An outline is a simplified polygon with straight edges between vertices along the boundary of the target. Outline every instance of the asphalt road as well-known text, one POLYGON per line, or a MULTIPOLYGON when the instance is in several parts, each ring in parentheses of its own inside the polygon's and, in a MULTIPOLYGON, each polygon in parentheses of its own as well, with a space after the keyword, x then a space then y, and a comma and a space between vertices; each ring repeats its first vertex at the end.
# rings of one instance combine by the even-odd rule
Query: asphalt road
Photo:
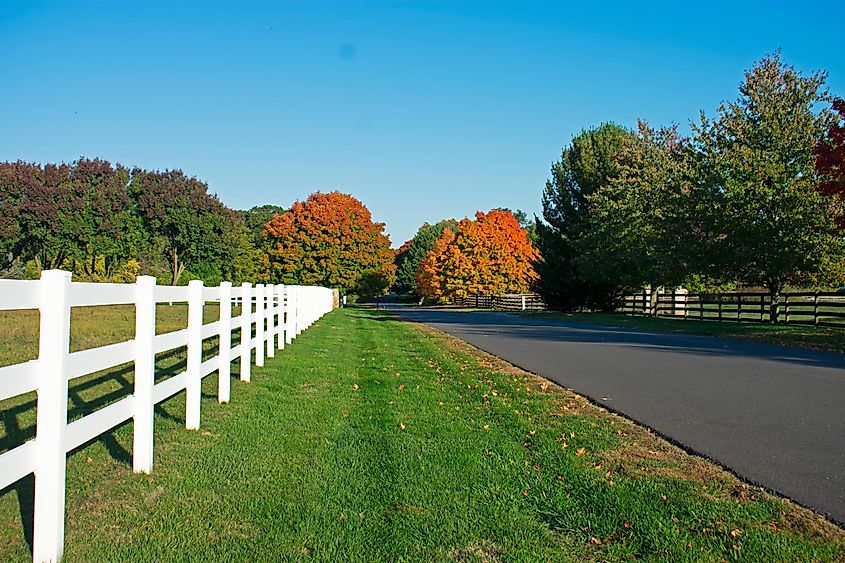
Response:
POLYGON ((464 312, 395 306, 389 309, 409 320, 424 323, 455 336, 524 369, 554 381, 651 428, 695 452, 717 461, 748 481, 766 487, 830 517, 843 525, 845 519, 845 356, 767 344, 528 318, 502 313, 464 312))

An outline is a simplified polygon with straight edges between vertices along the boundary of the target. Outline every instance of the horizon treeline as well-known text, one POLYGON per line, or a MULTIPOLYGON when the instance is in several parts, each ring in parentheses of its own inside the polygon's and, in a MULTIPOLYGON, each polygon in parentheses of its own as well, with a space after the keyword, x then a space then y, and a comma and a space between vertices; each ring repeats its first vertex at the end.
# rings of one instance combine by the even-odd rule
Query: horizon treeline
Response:
POLYGON ((214 195, 209 193, 207 184, 178 170, 150 171, 138 167, 130 168, 104 160, 81 158, 71 163, 40 164, 21 161, 0 163, 0 269, 5 277, 36 278, 43 269, 61 268, 73 272, 75 280, 131 282, 140 274, 154 275, 161 283, 174 284, 187 283, 187 279, 202 279, 211 285, 227 279, 237 282, 254 278, 257 265, 252 235, 238 212, 228 208, 214 195))
POLYGON ((59 268, 73 272, 76 281, 131 283, 140 274, 156 276, 159 283, 177 285, 199 278, 209 285, 218 285, 221 281, 317 284, 364 296, 384 293, 393 282, 395 269, 389 239, 383 234, 384 224, 374 222, 368 209, 354 197, 336 192, 311 194, 304 202, 295 201, 289 209, 272 203, 241 211, 230 209, 208 190, 208 184, 179 170, 152 171, 115 165, 105 160, 81 158, 71 163, 41 164, 20 161, 0 163, 0 277, 35 279, 42 270, 59 268))

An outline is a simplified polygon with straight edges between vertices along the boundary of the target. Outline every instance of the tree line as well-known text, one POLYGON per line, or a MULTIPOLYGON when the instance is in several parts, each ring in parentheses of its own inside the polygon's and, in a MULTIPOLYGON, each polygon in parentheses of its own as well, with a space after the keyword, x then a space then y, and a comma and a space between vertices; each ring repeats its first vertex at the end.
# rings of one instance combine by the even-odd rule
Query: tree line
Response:
POLYGON ((199 278, 214 283, 226 278, 239 279, 249 276, 251 265, 244 260, 250 243, 248 233, 237 213, 223 205, 217 197, 209 193, 207 184, 178 170, 152 171, 112 164, 105 160, 82 158, 69 164, 38 164, 19 161, 0 163, 0 267, 6 277, 36 277, 41 269, 63 268, 72 271, 77 279, 93 281, 132 281, 140 273, 148 273, 175 285, 189 278, 199 278))
POLYGON ((41 270, 59 268, 72 271, 77 281, 133 282, 141 274, 155 275, 162 283, 183 284, 198 278, 213 286, 224 280, 323 285, 362 295, 381 293, 394 281, 393 253, 382 223, 375 223, 366 207, 352 196, 337 192, 312 194, 305 202, 295 202, 291 208, 270 204, 239 212, 229 208, 210 192, 206 183, 179 170, 153 171, 116 165, 104 160, 82 158, 71 163, 41 164, 20 161, 0 163, 0 276, 16 278, 37 278, 41 270))
POLYGON ((647 288, 683 286, 696 291, 745 286, 766 288, 775 299, 786 286, 830 286, 843 282, 844 267, 842 173, 841 102, 834 102, 825 87, 826 73, 818 72, 805 76, 782 61, 778 52, 746 71, 737 100, 721 104, 712 118, 702 113, 686 138, 678 134, 677 127, 654 128, 641 121, 636 132, 610 123, 579 133, 554 164, 543 194, 543 221, 537 220, 538 245, 543 258, 537 265, 540 276, 536 289, 556 308, 612 309, 623 293, 647 288))
POLYGON ((480 212, 475 222, 446 220, 425 225, 398 250, 396 291, 434 298, 534 290, 554 309, 614 310, 624 293, 662 287, 716 292, 744 287, 765 288, 773 296, 773 312, 779 295, 786 287, 831 287, 845 283, 845 102, 829 95, 824 71, 805 75, 783 62, 778 52, 763 58, 745 74, 736 100, 721 104, 710 118, 703 111, 687 136, 680 135, 677 126, 654 127, 640 120, 635 131, 610 122, 578 133, 554 164, 542 195, 542 217, 529 221, 521 211, 505 220, 499 215, 494 222, 507 223, 518 238, 479 236, 490 217, 480 212), (529 263, 523 271, 506 263, 529 263))

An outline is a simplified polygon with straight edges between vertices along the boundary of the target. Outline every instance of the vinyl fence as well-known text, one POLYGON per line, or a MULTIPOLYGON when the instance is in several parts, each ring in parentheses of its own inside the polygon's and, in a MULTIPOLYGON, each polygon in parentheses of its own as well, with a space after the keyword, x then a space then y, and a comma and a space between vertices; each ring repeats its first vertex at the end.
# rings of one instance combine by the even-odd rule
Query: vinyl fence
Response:
POLYGON ((513 311, 528 310, 533 311, 546 309, 545 304, 540 296, 536 294, 508 294, 496 296, 481 296, 453 297, 452 304, 459 307, 493 309, 513 311))
MULTIPOLYGON (((618 311, 625 314, 649 316, 659 316, 703 320, 770 322, 771 318, 771 297, 769 293, 756 292, 704 293, 690 293, 682 290, 657 293, 653 296, 647 291, 624 296, 618 311)), ((845 295, 835 292, 815 292, 788 292, 780 294, 780 299, 775 305, 775 323, 845 327, 845 295)))
POLYGON ((153 463, 153 406, 186 389, 186 429, 200 429, 201 379, 218 370, 218 402, 224 403, 230 400, 230 364, 237 359, 240 363, 240 379, 249 382, 253 349, 257 367, 332 308, 332 290, 320 287, 250 284, 234 287, 226 281, 218 287, 204 287, 201 281, 191 281, 187 287, 158 286, 154 277, 142 276, 133 284, 73 283, 69 271, 53 270, 43 272, 40 281, 0 280, 0 310, 38 309, 40 315, 39 352, 36 360, 0 368, 0 402, 28 392, 37 391, 36 437, 0 455, 0 488, 4 488, 33 472, 35 477, 33 540, 33 561, 57 561, 63 556, 66 453, 128 420, 133 420, 133 471, 150 474, 153 463), (71 353, 69 349, 71 307, 126 305, 135 305, 135 339, 71 353), (134 393, 68 424, 68 381, 129 362, 134 362, 134 393), (188 328, 156 335, 156 303, 188 303, 188 328), (155 354, 183 347, 187 348, 186 370, 156 383, 155 354), (218 320, 203 325, 203 310, 206 302, 220 303, 220 315, 218 320), (203 340, 219 337, 218 355, 203 361, 203 340), (232 347, 232 332, 240 330, 241 343, 232 347), (232 305, 241 303, 241 315, 232 318, 232 305))

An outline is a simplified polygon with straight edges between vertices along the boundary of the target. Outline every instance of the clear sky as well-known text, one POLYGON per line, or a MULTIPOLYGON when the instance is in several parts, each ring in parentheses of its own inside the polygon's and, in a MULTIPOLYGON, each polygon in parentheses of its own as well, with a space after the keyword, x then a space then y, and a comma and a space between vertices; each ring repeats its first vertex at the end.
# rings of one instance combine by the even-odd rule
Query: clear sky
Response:
POLYGON ((411 236, 420 224, 501 206, 539 212, 542 186, 563 146, 581 129, 611 120, 632 128, 639 116, 657 125, 679 122, 683 131, 701 108, 711 114, 721 100, 735 98, 742 72, 765 54, 782 47, 784 60, 804 71, 827 69, 832 93, 845 96, 845 48, 842 39, 843 3, 839 2, 726 2, 695 6, 690 2, 458 2, 332 2, 315 0, 296 2, 52 2, 0 0, 0 160, 69 161, 85 156, 151 168, 179 168, 206 181, 227 205, 238 209, 269 202, 286 206, 314 191, 339 189, 359 197, 386 226, 395 247, 411 236))

